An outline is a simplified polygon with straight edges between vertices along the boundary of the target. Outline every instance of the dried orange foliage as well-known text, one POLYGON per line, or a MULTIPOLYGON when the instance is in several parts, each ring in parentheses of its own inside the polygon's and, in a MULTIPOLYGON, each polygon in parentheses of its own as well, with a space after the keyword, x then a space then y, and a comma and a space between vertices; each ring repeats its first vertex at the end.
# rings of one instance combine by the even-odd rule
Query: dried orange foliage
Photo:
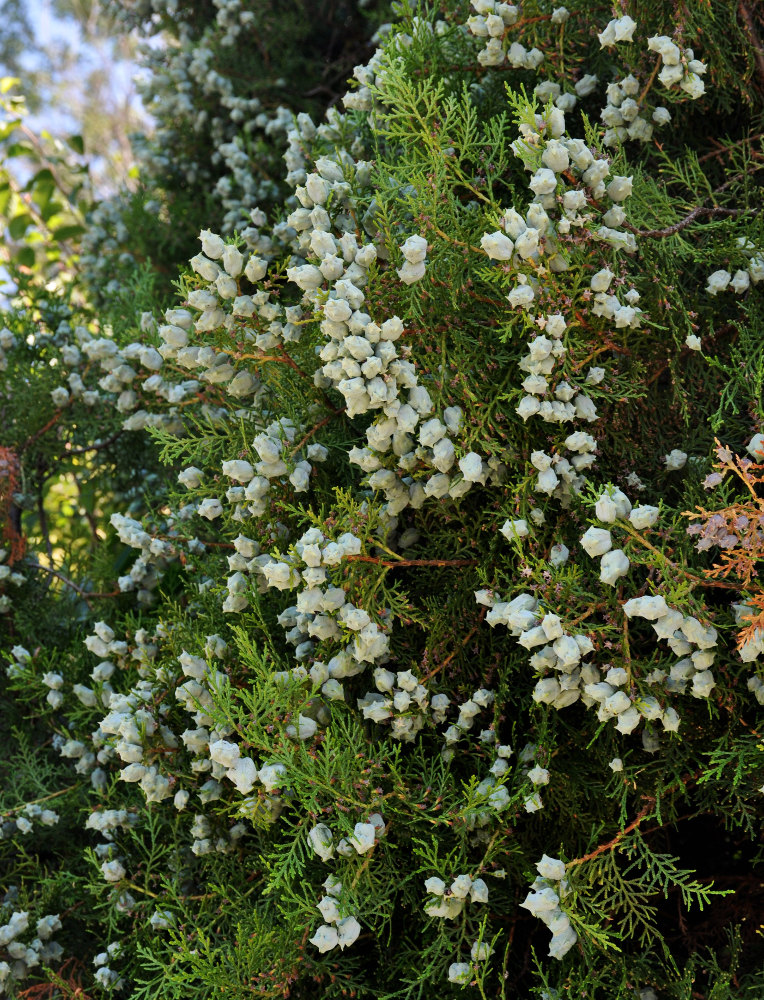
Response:
POLYGON ((760 589, 757 593, 746 599, 746 605, 751 608, 751 614, 743 616, 743 620, 749 623, 746 627, 739 632, 737 638, 737 645, 739 649, 749 642, 753 642, 757 638, 757 634, 764 632, 764 592, 760 589))
POLYGON ((739 648, 753 638, 757 629, 764 629, 764 591, 759 580, 759 564, 764 558, 764 465, 739 457, 715 439, 717 460, 713 471, 702 484, 707 489, 715 488, 729 474, 736 476, 746 488, 750 496, 745 500, 717 510, 709 510, 699 506, 695 512, 684 512, 685 516, 698 522, 688 527, 688 533, 699 537, 696 547, 700 552, 715 547, 721 550, 712 568, 703 571, 707 577, 717 579, 735 578, 742 588, 747 588, 753 583, 755 588, 752 595, 746 597, 745 602, 755 613, 743 619, 749 624, 738 634, 737 643, 739 648))
POLYGON ((13 495, 18 485, 18 459, 15 453, 10 449, 0 446, 0 538, 5 548, 6 544, 9 549, 8 564, 11 565, 22 556, 25 548, 24 538, 13 523, 11 515, 13 495))
POLYGON ((19 1000, 91 1000, 91 995, 84 990, 82 983, 82 979, 86 969, 79 960, 71 958, 64 961, 58 971, 54 976, 54 981, 39 983, 18 991, 16 995, 19 1000))

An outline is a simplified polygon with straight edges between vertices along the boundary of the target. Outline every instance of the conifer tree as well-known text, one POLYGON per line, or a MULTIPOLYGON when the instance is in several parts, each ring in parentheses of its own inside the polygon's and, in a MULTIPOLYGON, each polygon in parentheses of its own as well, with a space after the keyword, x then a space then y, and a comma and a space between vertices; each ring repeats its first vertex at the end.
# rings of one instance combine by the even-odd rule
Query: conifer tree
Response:
MULTIPOLYGON (((9 259, 19 290, 0 331, 5 389, 0 501, 5 527, 0 625, 8 638, 2 854, 7 871, 0 925, 0 983, 8 995, 28 996, 46 977, 60 996, 408 998, 445 997, 625 1000, 751 1000, 764 992, 760 888, 764 768, 764 593, 764 429, 761 21, 749 3, 605 3, 401 2, 337 107, 289 118, 281 194, 239 205, 248 223, 209 221, 166 309, 151 269, 125 264, 129 277, 101 287, 91 254, 47 257, 34 248, 46 219, 17 223, 21 193, 10 188, 8 236, 29 243, 9 259), (91 530, 85 540, 76 520, 74 488, 91 530)), ((181 24, 176 5, 151 5, 181 24)))

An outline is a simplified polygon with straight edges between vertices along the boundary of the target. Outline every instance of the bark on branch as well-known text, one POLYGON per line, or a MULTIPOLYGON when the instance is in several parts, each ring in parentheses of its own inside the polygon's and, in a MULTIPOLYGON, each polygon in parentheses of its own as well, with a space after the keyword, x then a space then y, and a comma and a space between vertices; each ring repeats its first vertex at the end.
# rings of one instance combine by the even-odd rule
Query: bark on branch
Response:
POLYGON ((697 219, 703 217, 726 217, 738 215, 748 211, 757 213, 758 209, 751 210, 741 209, 730 209, 719 207, 710 208, 699 206, 694 209, 684 218, 668 227, 651 230, 639 230, 624 222, 624 227, 637 236, 643 238, 655 238, 671 236, 690 225, 697 219))

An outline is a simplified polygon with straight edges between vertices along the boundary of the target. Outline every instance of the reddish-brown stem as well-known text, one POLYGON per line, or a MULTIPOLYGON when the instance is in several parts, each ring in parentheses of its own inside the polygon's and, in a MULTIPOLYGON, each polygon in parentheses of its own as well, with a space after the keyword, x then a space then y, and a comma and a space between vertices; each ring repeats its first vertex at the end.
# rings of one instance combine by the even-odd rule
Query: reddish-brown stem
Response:
POLYGON ((758 73, 764 83, 764 48, 756 30, 752 14, 745 0, 740 0, 739 5, 739 12, 747 30, 757 66, 758 73))
POLYGON ((298 453, 308 440, 319 430, 328 423, 332 418, 340 413, 345 412, 344 410, 333 411, 313 426, 290 451, 290 457, 298 453))
POLYGON ((386 560, 377 557, 361 555, 351 555, 345 557, 345 561, 351 561, 372 563, 389 568, 394 568, 420 566, 435 566, 440 567, 463 566, 471 566, 476 565, 478 561, 473 559, 440 560, 436 559, 419 559, 409 560, 403 559, 394 561, 386 560))
MULTIPOLYGON (((702 163, 719 156, 723 155, 731 150, 747 143, 752 143, 756 140, 764 137, 764 134, 760 133, 747 137, 735 143, 727 145, 722 145, 712 139, 708 140, 711 144, 717 146, 714 150, 699 157, 698 162, 702 163)), ((748 152, 754 158, 758 158, 761 154, 756 153, 753 149, 748 152)))
POLYGON ((284 363, 288 364, 291 367, 304 378, 310 378, 299 366, 283 347, 284 346, 279 346, 277 349, 280 356, 284 363))
POLYGON ((639 826, 639 825, 651 811, 655 801, 650 797, 646 804, 638 813, 634 820, 609 841, 599 846, 591 852, 581 857, 568 862, 566 867, 569 869, 591 860, 603 853, 612 849, 617 846, 622 839, 639 826))
POLYGON ((486 609, 484 606, 481 610, 476 624, 465 637, 457 648, 443 661, 435 667, 423 677, 423 681, 429 680, 448 665, 461 650, 465 647, 472 637, 476 634, 486 614, 486 609))
POLYGON ((23 453, 33 442, 43 435, 56 424, 61 417, 65 408, 60 408, 45 425, 33 434, 19 447, 18 452, 19 455, 23 453))
POLYGON ((639 96, 637 102, 640 107, 642 106, 647 95, 653 84, 662 62, 662 58, 658 58, 645 86, 639 96))

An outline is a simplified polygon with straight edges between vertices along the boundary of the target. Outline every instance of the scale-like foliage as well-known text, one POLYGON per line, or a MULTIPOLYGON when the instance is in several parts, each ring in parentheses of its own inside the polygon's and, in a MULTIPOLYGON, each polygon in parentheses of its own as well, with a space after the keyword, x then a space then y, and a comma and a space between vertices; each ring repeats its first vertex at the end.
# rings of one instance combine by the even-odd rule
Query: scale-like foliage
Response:
MULTIPOLYGON (((35 146, 41 169, 23 192, 11 174, 0 196, 14 288, 1 330, 0 623, 8 647, 2 685, 0 987, 11 996, 386 998, 468 997, 615 1000, 758 1000, 764 991, 760 896, 764 705, 761 488, 763 271, 761 17, 750 2, 604 4, 402 3, 353 71, 366 4, 332 4, 311 49, 311 21, 270 5, 120 4, 127 23, 174 32, 178 43, 150 55, 159 120, 155 140, 142 146, 142 191, 91 216, 88 233, 48 232, 57 212, 81 223, 76 174, 58 147, 35 146), (201 251, 177 277, 174 265, 201 224, 201 251), (323 121, 274 109, 286 89, 295 113, 333 104, 323 121), (326 93, 307 79, 327 47, 326 93), (280 66, 304 67, 294 87, 272 78, 280 66), (338 74, 355 78, 336 106, 338 74)), ((21 107, 9 98, 3 141, 13 162, 21 107)))

